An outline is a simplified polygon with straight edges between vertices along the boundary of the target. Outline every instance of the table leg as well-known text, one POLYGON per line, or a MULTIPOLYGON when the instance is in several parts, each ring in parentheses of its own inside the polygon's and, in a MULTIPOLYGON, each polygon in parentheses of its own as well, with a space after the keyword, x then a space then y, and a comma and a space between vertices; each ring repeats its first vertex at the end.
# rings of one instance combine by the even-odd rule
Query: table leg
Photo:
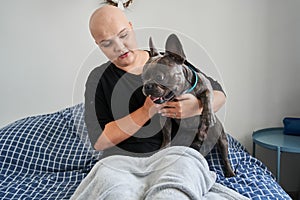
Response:
POLYGON ((281 151, 280 147, 277 147, 277 181, 279 184, 280 180, 280 165, 281 155, 281 151))

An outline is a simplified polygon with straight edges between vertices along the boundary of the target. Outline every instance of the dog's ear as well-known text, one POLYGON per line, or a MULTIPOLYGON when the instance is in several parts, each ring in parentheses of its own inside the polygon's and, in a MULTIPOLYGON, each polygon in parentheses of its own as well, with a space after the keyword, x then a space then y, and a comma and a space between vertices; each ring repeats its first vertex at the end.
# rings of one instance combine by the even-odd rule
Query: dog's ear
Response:
POLYGON ((183 64, 186 59, 186 57, 184 53, 182 45, 179 39, 175 34, 171 34, 167 39, 165 47, 166 54, 170 55, 175 62, 179 64, 183 64))
POLYGON ((150 37, 149 40, 150 56, 150 57, 154 57, 158 55, 159 55, 159 54, 158 50, 154 47, 154 44, 152 40, 152 37, 150 37))

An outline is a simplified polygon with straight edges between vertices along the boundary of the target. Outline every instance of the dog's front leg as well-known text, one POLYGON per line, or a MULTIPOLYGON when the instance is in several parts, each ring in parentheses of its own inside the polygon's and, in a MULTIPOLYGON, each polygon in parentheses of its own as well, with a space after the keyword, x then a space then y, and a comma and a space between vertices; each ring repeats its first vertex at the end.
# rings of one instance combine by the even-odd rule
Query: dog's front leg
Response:
POLYGON ((201 153, 200 150, 204 141, 204 139, 201 135, 200 130, 200 128, 196 134, 196 137, 190 146, 192 148, 201 153))
POLYGON ((200 124, 201 122, 200 130, 198 134, 198 139, 202 141, 205 140, 208 129, 214 125, 216 121, 215 116, 213 112, 212 101, 212 96, 211 91, 207 90, 201 94, 200 99, 202 103, 203 108, 202 111, 201 119, 200 124))
POLYGON ((160 121, 162 127, 163 139, 162 143, 161 148, 169 147, 171 144, 171 135, 172 125, 171 118, 162 117, 161 116, 160 121))
POLYGON ((201 100, 202 106, 202 112, 201 125, 205 125, 203 127, 203 131, 207 132, 207 129, 212 126, 216 123, 216 120, 213 108, 213 89, 210 82, 206 77, 201 74, 199 74, 198 92, 196 94, 197 98, 201 100))

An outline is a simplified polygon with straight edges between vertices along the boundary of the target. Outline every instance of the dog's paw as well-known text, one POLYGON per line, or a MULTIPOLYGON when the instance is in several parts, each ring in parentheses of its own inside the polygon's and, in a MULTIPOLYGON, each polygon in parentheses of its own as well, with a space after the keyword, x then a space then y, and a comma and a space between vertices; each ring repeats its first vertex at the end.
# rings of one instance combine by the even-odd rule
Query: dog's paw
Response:
POLYGON ((226 171, 225 173, 225 177, 228 178, 236 176, 236 175, 233 171, 229 170, 231 171, 226 171))
POLYGON ((162 145, 161 145, 160 149, 163 149, 171 146, 171 142, 169 142, 163 141, 162 145))
POLYGON ((200 141, 195 141, 189 146, 192 148, 196 150, 196 151, 200 151, 202 144, 202 142, 200 141))

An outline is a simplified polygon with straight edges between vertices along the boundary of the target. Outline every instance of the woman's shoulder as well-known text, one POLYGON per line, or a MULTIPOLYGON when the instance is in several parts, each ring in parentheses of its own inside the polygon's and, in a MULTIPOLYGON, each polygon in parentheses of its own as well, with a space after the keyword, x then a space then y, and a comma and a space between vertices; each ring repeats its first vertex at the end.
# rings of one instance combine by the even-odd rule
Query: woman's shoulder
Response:
POLYGON ((97 67, 96 67, 89 73, 88 78, 86 84, 89 85, 98 84, 100 79, 104 73, 106 69, 112 65, 113 64, 109 61, 105 63, 97 67))
POLYGON ((97 76, 97 77, 104 72, 107 68, 108 67, 112 65, 113 64, 109 61, 105 63, 100 65, 101 66, 96 67, 90 72, 89 76, 97 76))

